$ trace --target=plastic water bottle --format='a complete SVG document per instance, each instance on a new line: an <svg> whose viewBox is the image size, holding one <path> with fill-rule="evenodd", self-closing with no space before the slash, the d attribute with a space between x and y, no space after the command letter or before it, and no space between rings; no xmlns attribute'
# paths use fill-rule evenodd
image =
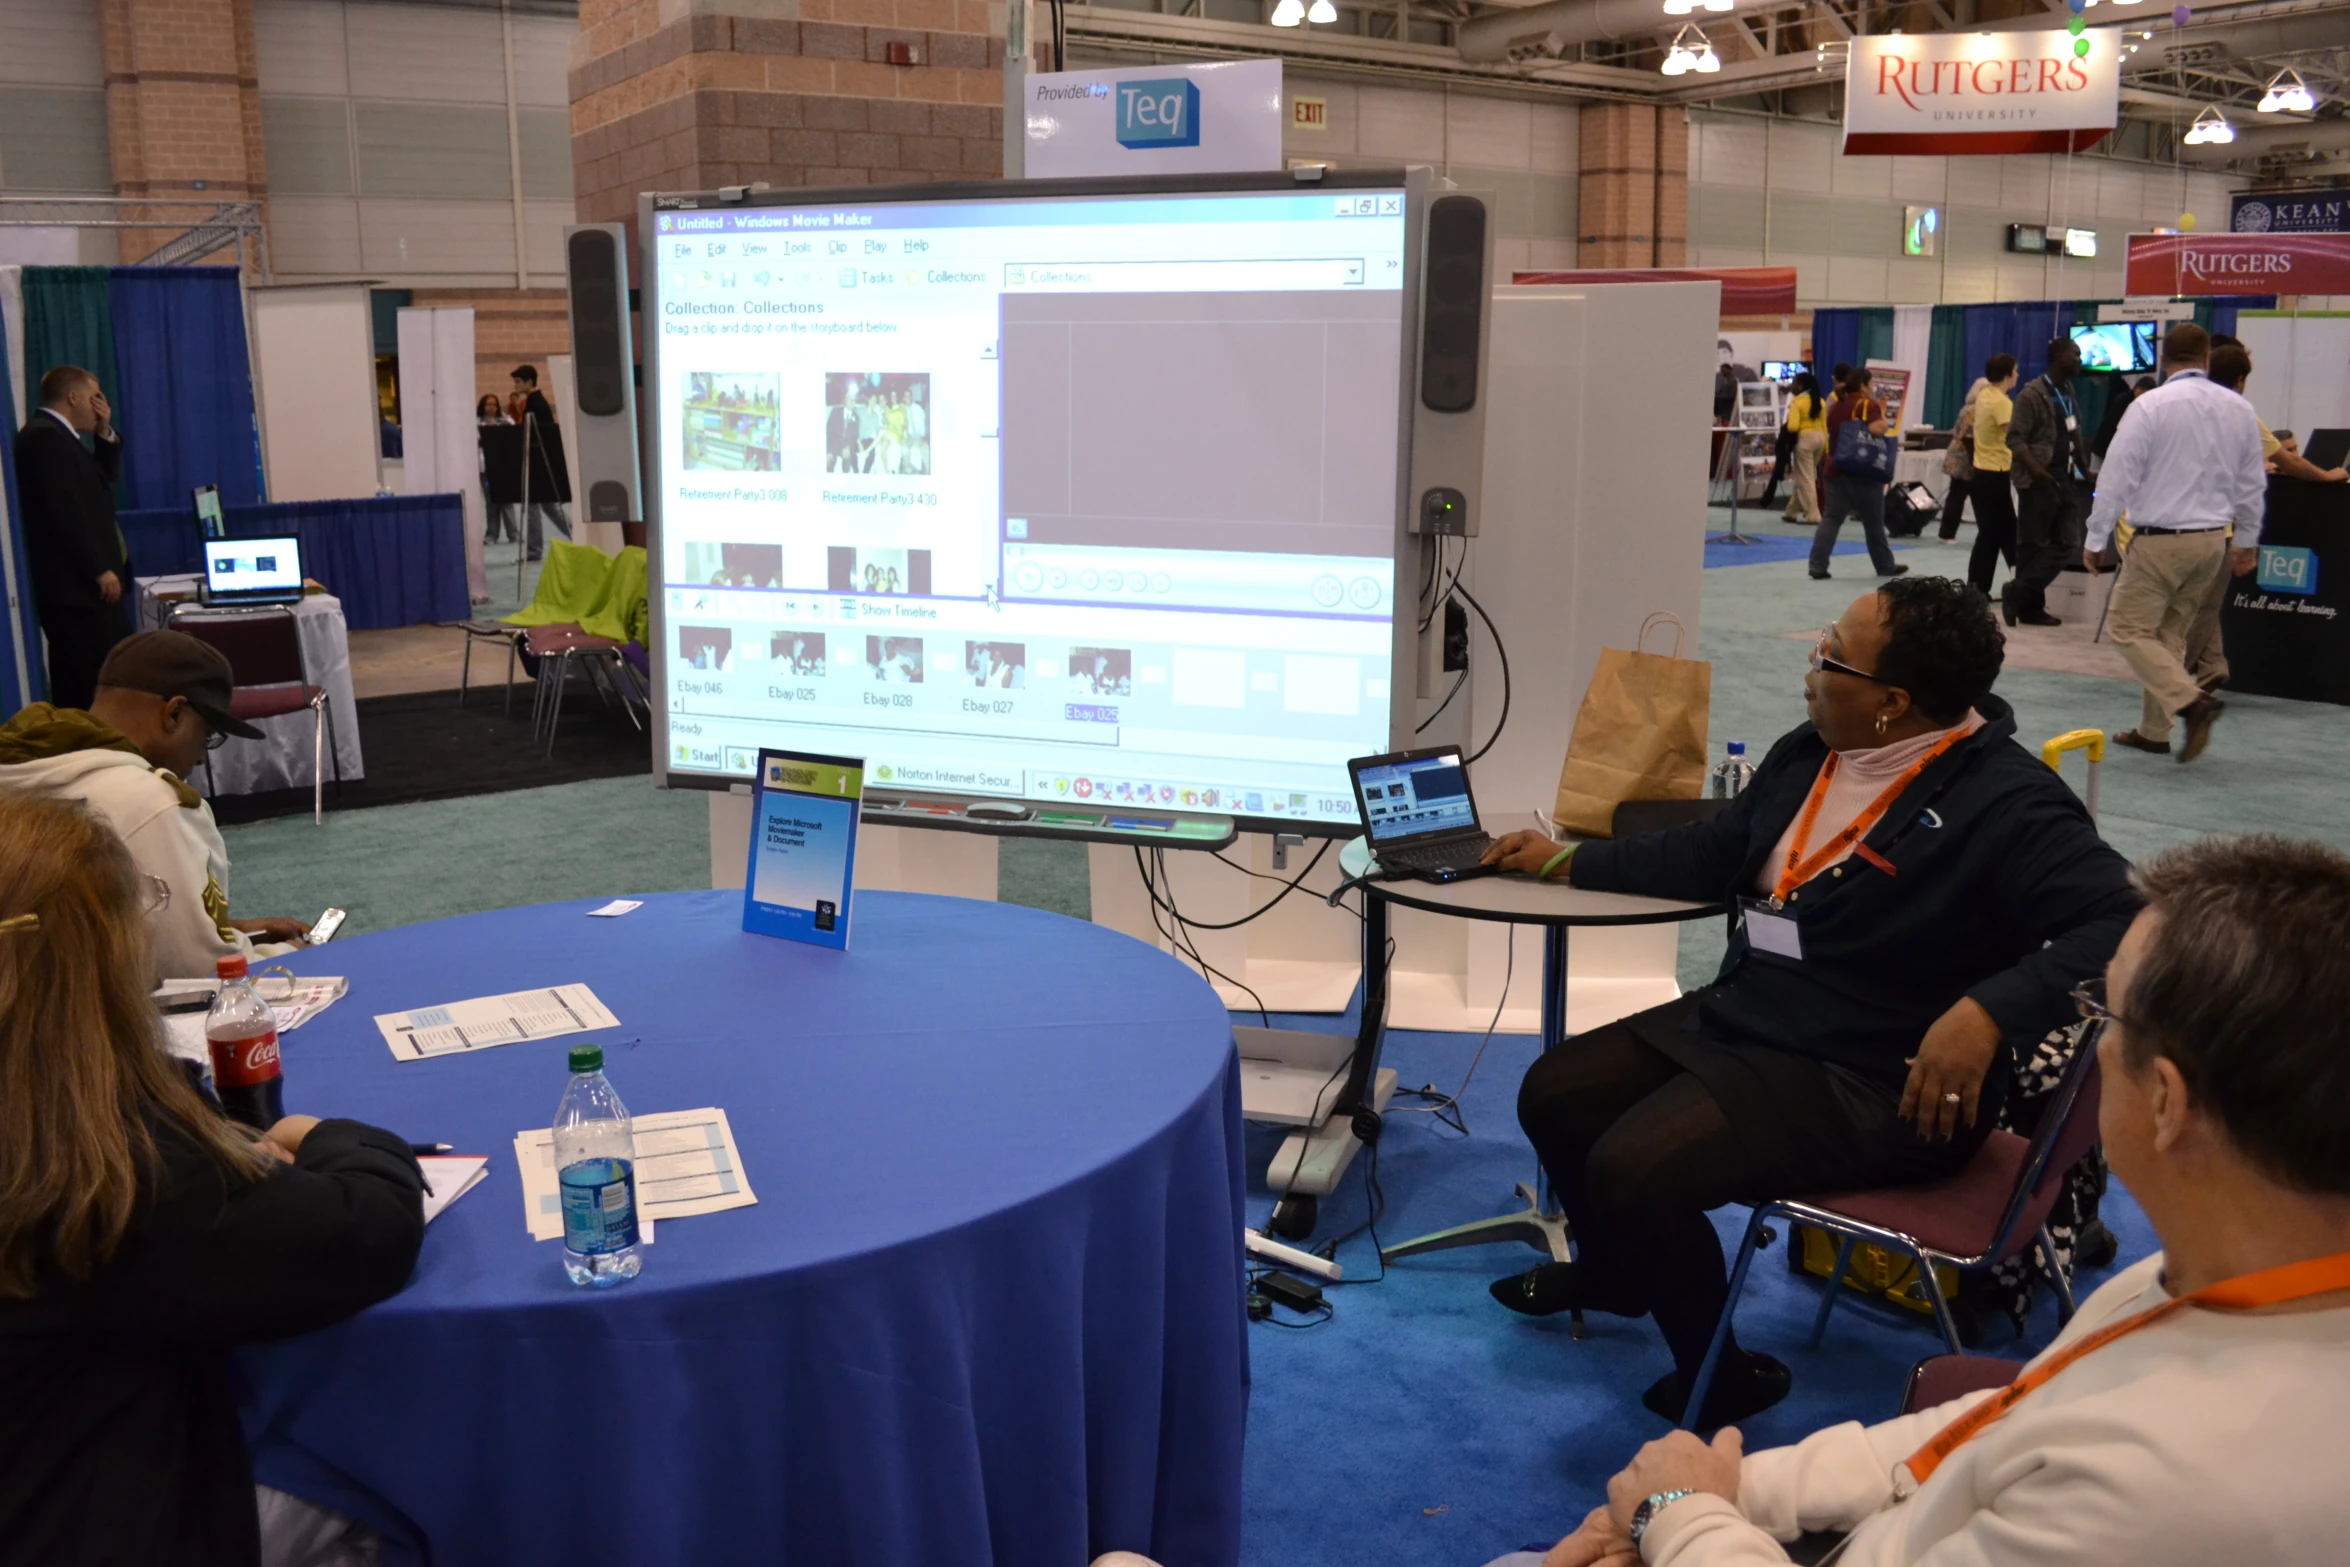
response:
<svg viewBox="0 0 2350 1567"><path fill-rule="evenodd" d="M569 1050L571 1077L559 1105L553 1127L553 1156L558 1176L566 1273L574 1284L595 1287L613 1286L637 1275L641 1269L631 1120L603 1071L602 1047L582 1044Z"/></svg>
<svg viewBox="0 0 2350 1567"><path fill-rule="evenodd" d="M1738 739L1727 742L1725 759L1711 770L1709 794L1713 799L1728 799L1742 793L1752 778L1755 768L1745 760L1745 744Z"/></svg>
<svg viewBox="0 0 2350 1567"><path fill-rule="evenodd" d="M248 976L248 961L240 955L216 960L217 991L205 1024L216 1096L228 1116L258 1130L266 1130L284 1116L282 1064L274 1011L257 994Z"/></svg>

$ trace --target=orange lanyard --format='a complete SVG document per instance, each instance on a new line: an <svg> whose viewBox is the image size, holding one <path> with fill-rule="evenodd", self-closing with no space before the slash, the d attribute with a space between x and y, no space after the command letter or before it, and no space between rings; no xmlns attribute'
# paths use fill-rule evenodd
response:
<svg viewBox="0 0 2350 1567"><path fill-rule="evenodd" d="M1916 781L1926 768L1968 735L1963 727L1954 731L1924 754L1807 861L1804 856L1817 818L1838 768L1839 756L1831 752L1814 784L1798 822L1785 867L1773 892L1773 907L1782 906L1789 894L1826 868L1872 829L1901 795Z"/></svg>
<svg viewBox="0 0 2350 1567"><path fill-rule="evenodd" d="M2058 1354L2036 1364L1998 1394L1971 1407L1903 1462L1912 1485L1922 1485L1949 1455L1983 1429L2002 1417L2023 1397L2093 1351L2190 1306L2241 1312L2350 1288L2350 1251L2224 1280L2084 1335Z"/></svg>

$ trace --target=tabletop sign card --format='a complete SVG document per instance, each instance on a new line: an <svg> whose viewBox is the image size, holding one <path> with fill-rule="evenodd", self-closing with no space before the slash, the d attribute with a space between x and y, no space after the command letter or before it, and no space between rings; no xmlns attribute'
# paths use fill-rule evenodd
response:
<svg viewBox="0 0 2350 1567"><path fill-rule="evenodd" d="M743 930L845 951L849 943L855 845L861 802L863 760L762 749L758 755L743 921Z"/></svg>

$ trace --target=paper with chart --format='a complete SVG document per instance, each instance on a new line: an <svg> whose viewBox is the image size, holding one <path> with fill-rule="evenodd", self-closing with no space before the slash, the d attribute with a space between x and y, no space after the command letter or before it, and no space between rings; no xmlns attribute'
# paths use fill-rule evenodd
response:
<svg viewBox="0 0 2350 1567"><path fill-rule="evenodd" d="M724 1109L708 1108L632 1117L639 1221L645 1239L651 1240L651 1222L699 1215L755 1204ZM559 1239L563 1231L551 1129L540 1128L516 1134L515 1149L522 1180L528 1228L534 1240Z"/></svg>
<svg viewBox="0 0 2350 1567"><path fill-rule="evenodd" d="M375 1020L395 1058L410 1061L615 1026L619 1022L585 984L568 984L375 1016Z"/></svg>

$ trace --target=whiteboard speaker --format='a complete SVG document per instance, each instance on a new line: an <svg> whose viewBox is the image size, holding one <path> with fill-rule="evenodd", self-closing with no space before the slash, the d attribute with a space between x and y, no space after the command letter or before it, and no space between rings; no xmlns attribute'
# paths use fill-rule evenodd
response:
<svg viewBox="0 0 2350 1567"><path fill-rule="evenodd" d="M1493 240L1488 199L1480 194L1453 192L1438 196L1430 203L1422 244L1420 327L1411 455L1412 532L1420 534L1476 535L1483 463L1484 392Z"/></svg>
<svg viewBox="0 0 2350 1567"><path fill-rule="evenodd" d="M612 223L566 227L565 244L578 423L574 436L574 462L586 498L586 521L618 523L641 519L635 378L628 305L629 288L624 225Z"/></svg>

